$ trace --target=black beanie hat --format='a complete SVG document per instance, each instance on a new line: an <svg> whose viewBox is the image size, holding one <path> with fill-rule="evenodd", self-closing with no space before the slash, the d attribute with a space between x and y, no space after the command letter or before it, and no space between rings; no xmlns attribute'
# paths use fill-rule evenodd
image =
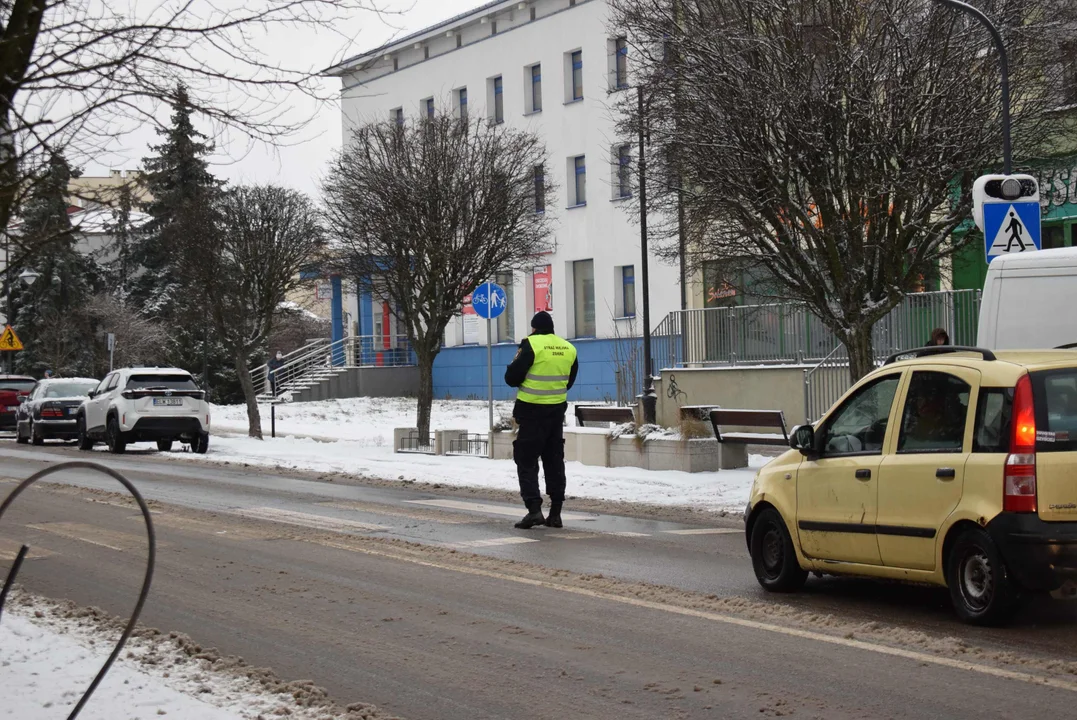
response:
<svg viewBox="0 0 1077 720"><path fill-rule="evenodd" d="M531 323L532 329L541 332L554 333L554 323L550 314L544 311L540 311L533 316Z"/></svg>

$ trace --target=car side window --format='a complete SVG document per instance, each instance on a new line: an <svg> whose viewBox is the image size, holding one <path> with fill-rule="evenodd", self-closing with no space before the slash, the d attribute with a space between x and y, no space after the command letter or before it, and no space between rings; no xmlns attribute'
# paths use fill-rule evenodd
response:
<svg viewBox="0 0 1077 720"><path fill-rule="evenodd" d="M105 391L113 375L109 374L103 379L95 389L95 394L99 395Z"/></svg>
<svg viewBox="0 0 1077 720"><path fill-rule="evenodd" d="M889 417L899 384L900 373L881 378L862 388L838 409L827 423L822 433L821 446L824 456L875 454L881 454Z"/></svg>
<svg viewBox="0 0 1077 720"><path fill-rule="evenodd" d="M113 389L117 386L119 376L118 374L114 374L107 378L106 377L107 385L104 387L103 392L107 392Z"/></svg>
<svg viewBox="0 0 1077 720"><path fill-rule="evenodd" d="M967 421L971 386L962 379L947 373L931 371L915 371L911 378L904 408L898 449L900 453L962 452Z"/></svg>
<svg viewBox="0 0 1077 720"><path fill-rule="evenodd" d="M982 388L979 397L974 437L973 453L1005 453L1009 451L1010 443L1012 404L1014 392L1012 388Z"/></svg>

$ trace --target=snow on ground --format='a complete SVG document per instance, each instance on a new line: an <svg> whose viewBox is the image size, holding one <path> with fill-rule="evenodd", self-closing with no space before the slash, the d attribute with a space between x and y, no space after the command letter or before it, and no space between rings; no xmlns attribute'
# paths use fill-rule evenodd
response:
<svg viewBox="0 0 1077 720"><path fill-rule="evenodd" d="M471 457L404 454L392 452L393 428L413 426L415 400L403 398L358 398L353 399L277 405L277 439L268 438L268 407L263 405L264 442L240 436L214 435L206 457L177 452L173 457L321 472L339 472L368 478L413 481L459 487L476 487L508 491L519 490L514 462ZM749 469L704 473L660 472L634 468L602 468L568 462L569 495L599 500L685 506L711 510L740 511L745 507L755 471L771 458L752 456ZM462 429L486 434L487 408L483 401L435 401L432 428ZM215 431L246 432L246 406L214 407ZM511 410L509 402L495 405L495 423L498 409ZM336 439L328 443L302 435ZM574 424L571 410L568 423Z"/></svg>
<svg viewBox="0 0 1077 720"><path fill-rule="evenodd" d="M367 705L365 712L349 712L330 707L303 707L288 693L296 689L282 684L274 694L251 678L218 669L213 662L223 662L213 651L184 652L182 636L144 633L132 639L81 712L79 720L147 720L166 717L172 720L246 720L286 716L295 720L324 720L349 717L377 717L377 710ZM0 672L3 688L0 717L22 720L53 720L67 716L114 647L121 631L101 623L98 613L38 600L13 601L8 602L0 623Z"/></svg>
<svg viewBox="0 0 1077 720"><path fill-rule="evenodd" d="M416 420L416 400L412 398L352 398L348 399L277 404L276 409L276 433L356 441L364 445L378 447L392 447L393 428L414 427ZM435 400L432 409L432 427L458 429L485 434L488 429L488 407L485 401ZM246 405L212 406L213 429L246 432L248 426ZM495 402L494 419L496 424L501 415L511 415L512 402ZM264 403L260 408L263 432L268 435L270 431L270 406ZM574 425L574 418L570 408L569 423Z"/></svg>

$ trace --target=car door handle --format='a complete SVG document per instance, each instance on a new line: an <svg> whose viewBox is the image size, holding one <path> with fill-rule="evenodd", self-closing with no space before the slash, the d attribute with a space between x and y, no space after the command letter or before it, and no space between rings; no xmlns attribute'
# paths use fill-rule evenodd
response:
<svg viewBox="0 0 1077 720"><path fill-rule="evenodd" d="M936 478L948 480L956 479L956 472L954 468L943 467L936 470Z"/></svg>
<svg viewBox="0 0 1077 720"><path fill-rule="evenodd" d="M857 469L855 472L855 477L859 480L870 480L872 475L870 469Z"/></svg>

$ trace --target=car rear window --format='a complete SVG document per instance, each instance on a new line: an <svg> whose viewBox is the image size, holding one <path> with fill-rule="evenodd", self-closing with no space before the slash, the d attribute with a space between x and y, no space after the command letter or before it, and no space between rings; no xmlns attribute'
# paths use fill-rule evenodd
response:
<svg viewBox="0 0 1077 720"><path fill-rule="evenodd" d="M36 381L32 379L0 379L0 390L14 390L20 392L28 392L35 386Z"/></svg>
<svg viewBox="0 0 1077 720"><path fill-rule="evenodd" d="M1060 452L1077 450L1077 368L1037 372L1031 373L1036 416L1037 452Z"/></svg>
<svg viewBox="0 0 1077 720"><path fill-rule="evenodd" d="M99 385L97 382L88 383L72 382L59 383L49 384L45 389L44 398L60 398L83 397L88 396L89 392Z"/></svg>
<svg viewBox="0 0 1077 720"><path fill-rule="evenodd" d="M198 390L198 389L190 375L182 374L173 374L169 375L159 374L131 375L125 388L136 389Z"/></svg>

